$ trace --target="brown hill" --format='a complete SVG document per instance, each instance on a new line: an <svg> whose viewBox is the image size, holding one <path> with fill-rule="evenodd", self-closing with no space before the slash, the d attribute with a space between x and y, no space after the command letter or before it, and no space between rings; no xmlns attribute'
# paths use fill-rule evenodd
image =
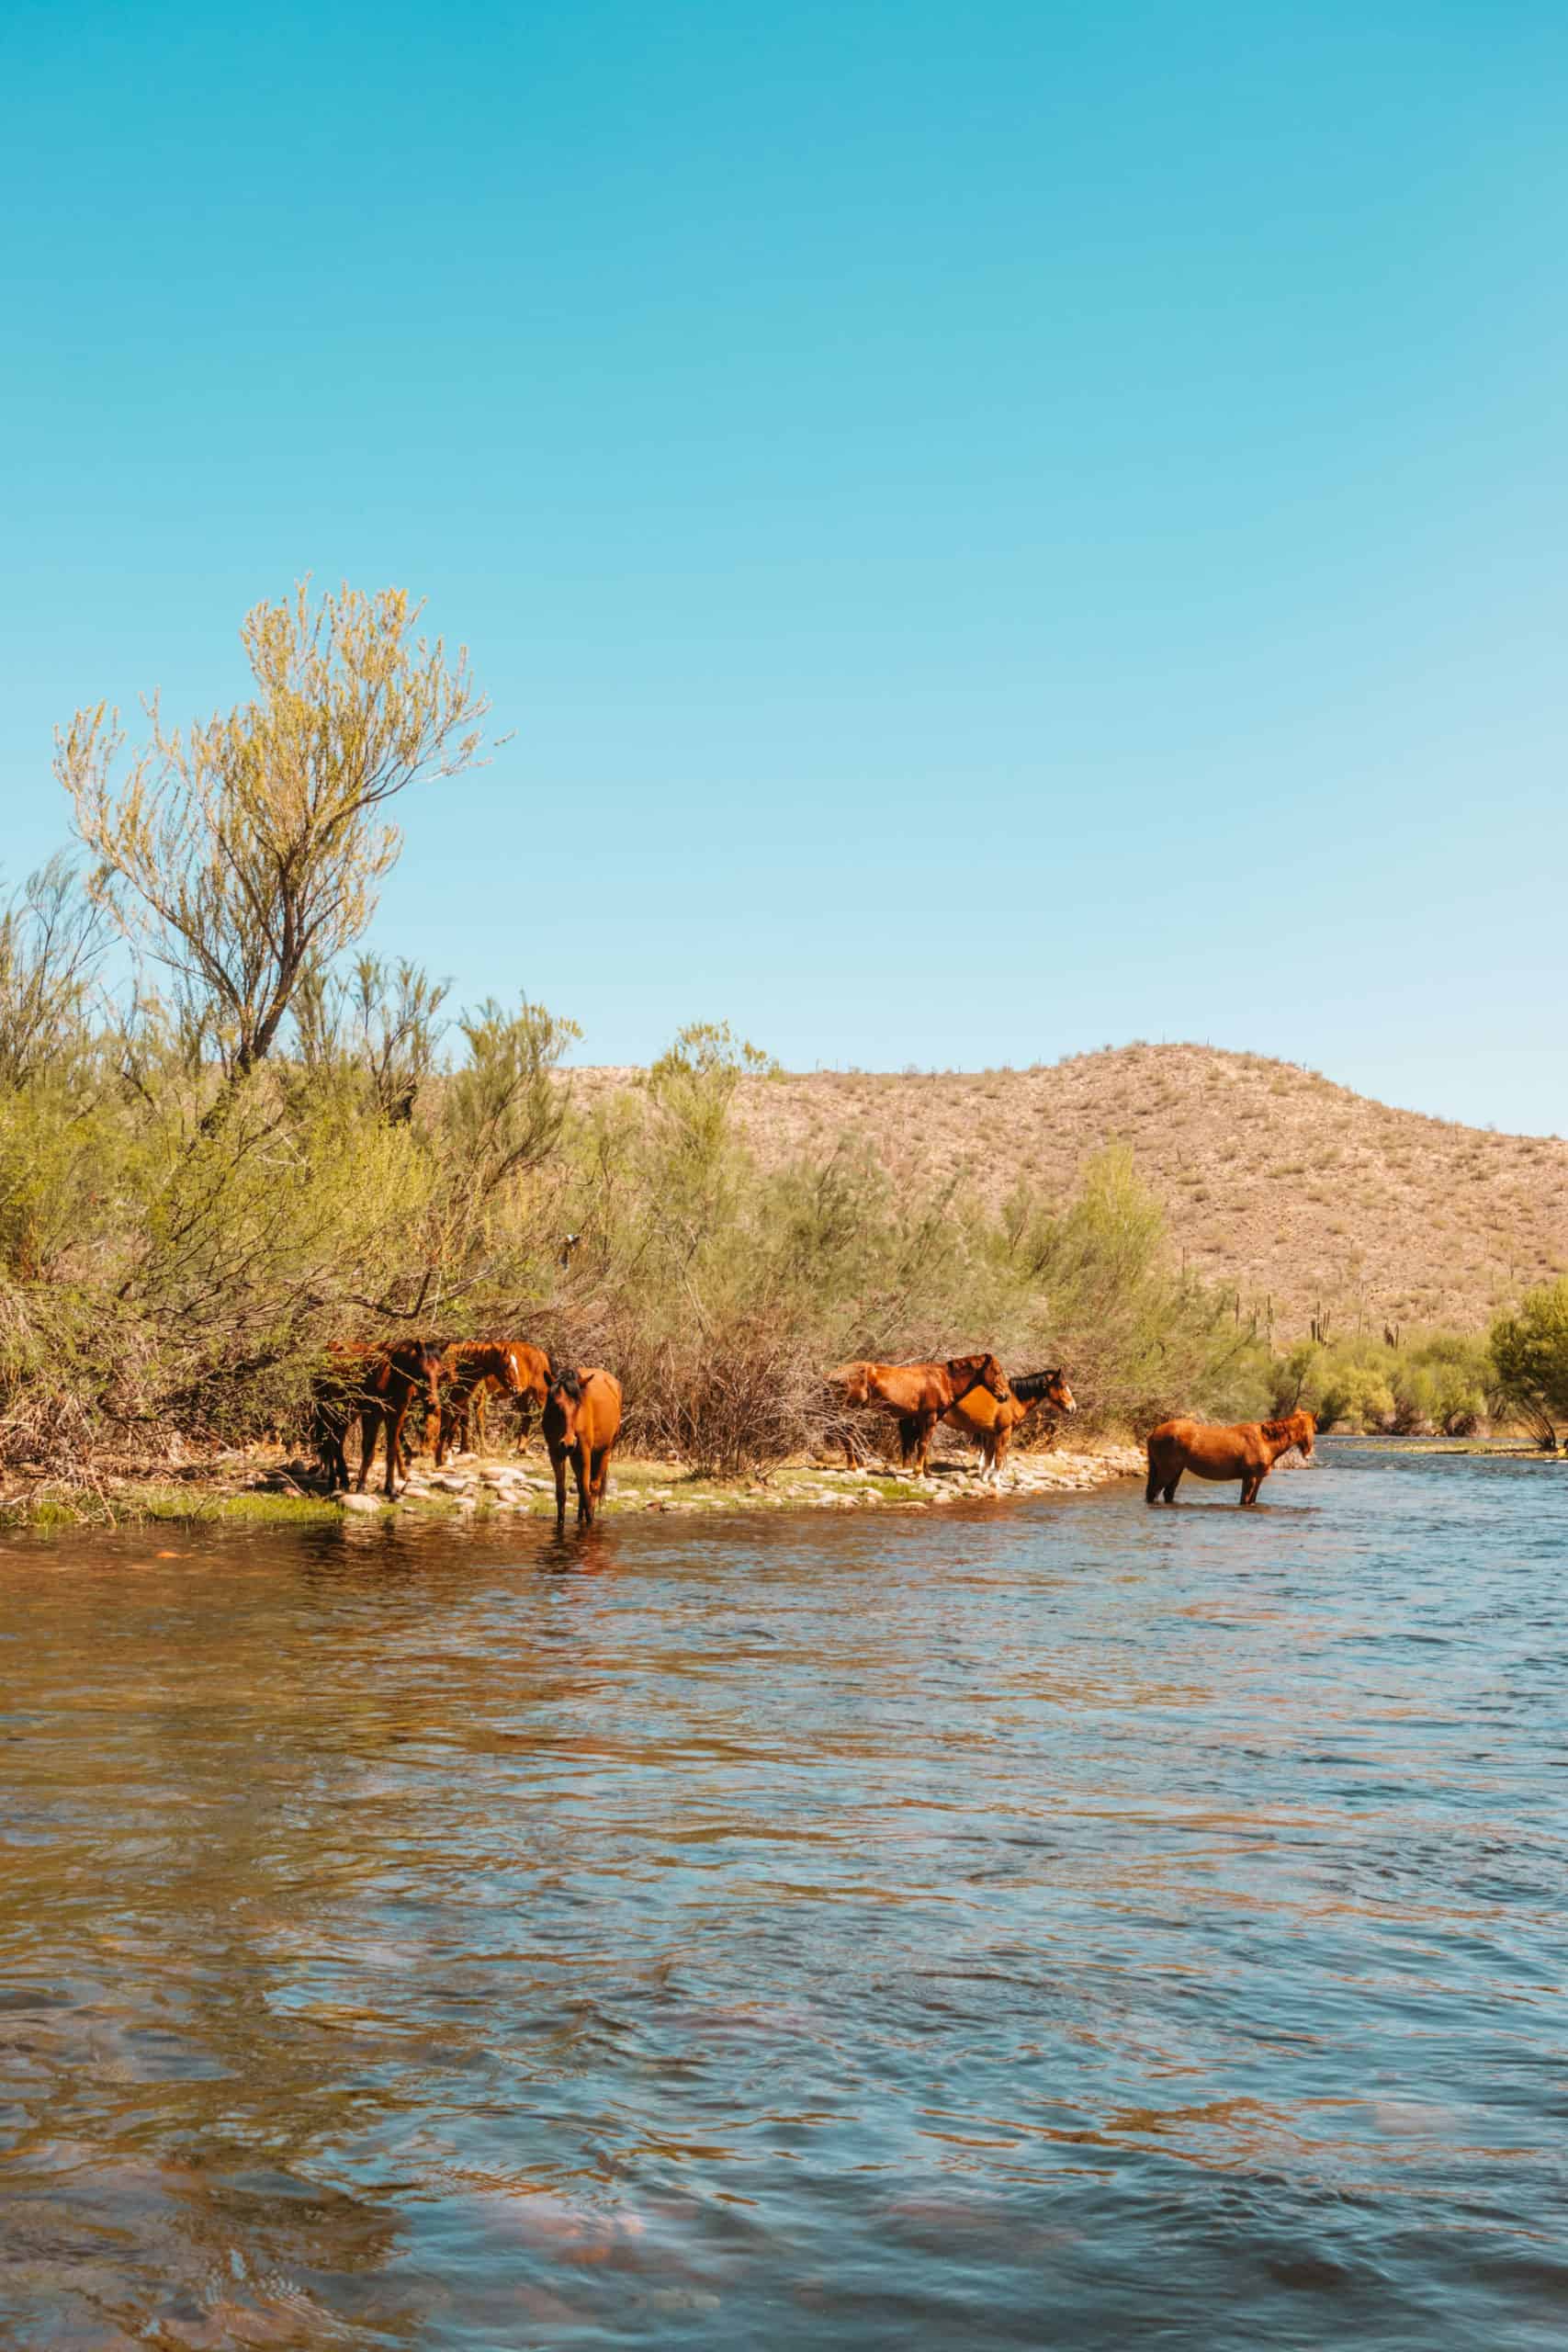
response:
<svg viewBox="0 0 1568 2352"><path fill-rule="evenodd" d="M1568 1142L1483 1131L1384 1105L1289 1063L1202 1046L1132 1045L1032 1069L920 1075L822 1072L744 1080L739 1112L747 1141L766 1160L829 1154L842 1136L869 1141L887 1166L928 1179L964 1165L978 1196L996 1206L1023 1177L1048 1199L1070 1196L1087 1157L1111 1141L1126 1143L1168 1216L1173 1252L1206 1280L1237 1289L1245 1311L1271 1312L1277 1340L1303 1333L1314 1313L1327 1312L1336 1337L1364 1322L1477 1327L1524 1286L1568 1269ZM580 1101L626 1080L633 1073L603 1069L574 1074Z"/></svg>

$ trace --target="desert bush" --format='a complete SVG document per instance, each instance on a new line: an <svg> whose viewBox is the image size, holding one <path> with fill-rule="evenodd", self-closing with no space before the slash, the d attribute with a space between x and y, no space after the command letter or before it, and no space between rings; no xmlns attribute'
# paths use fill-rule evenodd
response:
<svg viewBox="0 0 1568 2352"><path fill-rule="evenodd" d="M1493 1324L1490 1338L1491 1358L1498 1390L1542 1445L1555 1447L1559 1432L1568 1422L1568 1277L1529 1291L1516 1312L1500 1316Z"/></svg>
<svg viewBox="0 0 1568 2352"><path fill-rule="evenodd" d="M1316 1413L1321 1426L1341 1421L1363 1434L1435 1431L1452 1436L1471 1434L1489 1414L1490 1366L1485 1342L1475 1336L1438 1332L1414 1335L1401 1348L1368 1335L1325 1343L1303 1341L1276 1360L1270 1372L1271 1407L1282 1412L1303 1403Z"/></svg>

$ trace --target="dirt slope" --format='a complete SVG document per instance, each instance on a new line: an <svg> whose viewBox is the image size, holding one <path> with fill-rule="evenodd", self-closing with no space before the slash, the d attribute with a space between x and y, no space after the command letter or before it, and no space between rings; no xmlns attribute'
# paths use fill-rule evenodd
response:
<svg viewBox="0 0 1568 2352"><path fill-rule="evenodd" d="M1478 1325L1522 1287L1568 1269L1568 1142L1493 1133L1387 1107L1289 1063L1201 1046L1134 1045L1029 1070L911 1075L819 1072L744 1082L739 1114L749 1143L766 1159L827 1155L842 1136L869 1139L888 1165L929 1175L965 1165L978 1194L997 1204L1023 1175L1048 1197L1070 1193L1085 1158L1109 1141L1124 1141L1168 1213L1173 1250L1207 1279L1238 1288L1246 1310L1272 1308L1276 1339L1300 1333L1321 1306L1338 1335L1358 1321ZM630 1071L580 1070L573 1080L581 1101L631 1078Z"/></svg>

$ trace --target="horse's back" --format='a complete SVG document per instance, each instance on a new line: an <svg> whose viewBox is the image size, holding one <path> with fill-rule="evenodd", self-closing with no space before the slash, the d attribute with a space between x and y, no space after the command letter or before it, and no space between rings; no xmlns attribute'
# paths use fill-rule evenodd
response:
<svg viewBox="0 0 1568 2352"><path fill-rule="evenodd" d="M1242 1477L1254 1465L1261 1445L1261 1431L1258 1424L1215 1425L1179 1417L1160 1424L1147 1436L1146 1448L1151 1467L1179 1465L1198 1476L1224 1481Z"/></svg>
<svg viewBox="0 0 1568 2352"><path fill-rule="evenodd" d="M618 1378L602 1368L587 1366L581 1373L586 1423L584 1431L592 1450L596 1453L612 1445L619 1433L623 1407L623 1391Z"/></svg>
<svg viewBox="0 0 1568 2352"><path fill-rule="evenodd" d="M941 1411L953 1402L951 1385L944 1381L942 1367L930 1363L874 1366L873 1396L901 1413L922 1413Z"/></svg>

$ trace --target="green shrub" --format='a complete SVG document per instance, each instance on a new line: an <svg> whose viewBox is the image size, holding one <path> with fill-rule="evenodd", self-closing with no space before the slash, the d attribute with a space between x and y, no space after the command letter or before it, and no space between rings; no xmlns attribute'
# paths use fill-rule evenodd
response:
<svg viewBox="0 0 1568 2352"><path fill-rule="evenodd" d="M1559 1431L1568 1423L1568 1277L1529 1292L1515 1313L1499 1317L1492 1327L1490 1340L1492 1363L1498 1390L1543 1445L1555 1447Z"/></svg>
<svg viewBox="0 0 1568 2352"><path fill-rule="evenodd" d="M1471 1336L1440 1332L1416 1336L1400 1348L1367 1335L1329 1343L1302 1342L1277 1361L1271 1372L1271 1405L1279 1411L1302 1403L1316 1412L1321 1427L1342 1421L1359 1432L1471 1434L1488 1412L1490 1366L1484 1341Z"/></svg>

